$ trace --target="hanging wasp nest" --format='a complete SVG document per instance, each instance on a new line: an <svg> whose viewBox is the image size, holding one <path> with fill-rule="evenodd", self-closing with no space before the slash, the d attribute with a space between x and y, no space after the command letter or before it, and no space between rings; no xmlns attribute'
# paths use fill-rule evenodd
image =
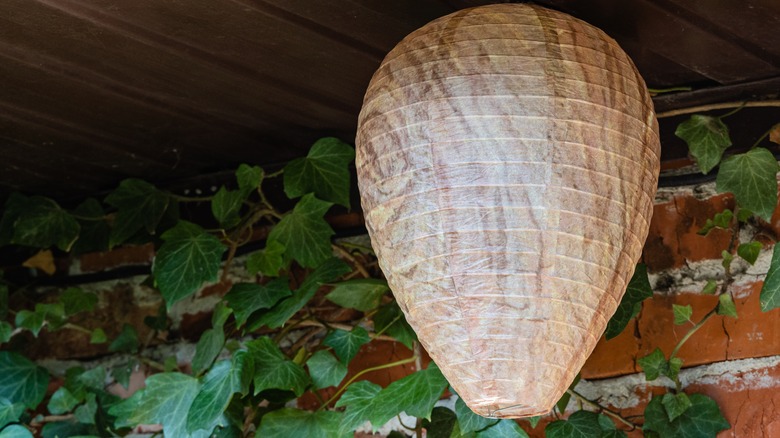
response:
<svg viewBox="0 0 780 438"><path fill-rule="evenodd" d="M570 16L531 5L505 4L466 9L436 20L409 35L388 54L370 82L360 116L357 138L357 170L366 222L382 268L402 310L424 346L454 388L474 412L489 417L522 417L547 413L566 390L596 344L623 295L647 234L657 182L660 148L653 105L641 76L622 49L600 30Z"/></svg>

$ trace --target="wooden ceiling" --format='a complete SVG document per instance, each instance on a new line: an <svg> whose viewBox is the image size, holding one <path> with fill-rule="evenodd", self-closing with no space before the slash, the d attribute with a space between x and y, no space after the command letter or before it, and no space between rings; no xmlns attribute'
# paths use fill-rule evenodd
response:
<svg viewBox="0 0 780 438"><path fill-rule="evenodd" d="M0 25L0 202L13 190L68 200L98 194L113 187L123 178L138 177L163 184L194 183L244 162L274 166L305 153L312 142L320 136L335 135L351 143L365 87L383 57L403 36L431 20L454 10L489 2L461 0L3 0ZM780 86L780 2L776 0L714 0L700 3L687 0L545 0L536 2L572 14L606 30L631 55L650 87L692 86L693 91L658 96L657 111L722 101L777 99ZM665 157L679 155L672 125L663 123ZM780 116L775 110L753 111L750 121Z"/></svg>

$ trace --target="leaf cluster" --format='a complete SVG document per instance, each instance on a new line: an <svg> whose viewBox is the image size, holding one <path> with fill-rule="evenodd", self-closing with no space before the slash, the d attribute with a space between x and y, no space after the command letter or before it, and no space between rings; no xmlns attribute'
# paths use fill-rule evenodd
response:
<svg viewBox="0 0 780 438"><path fill-rule="evenodd" d="M351 436L356 429L367 425L376 430L393 418L415 417L414 434L435 437L527 437L515 421L490 419L475 415L459 397L452 409L435 405L449 384L434 363L384 387L362 378L365 374L422 359L415 357L356 371L352 360L375 338L389 336L413 350L419 344L384 279L356 278L367 270L348 247L334 252L333 231L325 218L332 205L350 206L350 170L355 150L334 137L316 141L307 156L290 162L282 171L270 174L256 166L243 164L236 170L234 183L221 186L212 196L191 198L168 192L140 179L126 179L101 202L92 198L69 210L50 199L13 194L7 202L0 223L0 244L76 253L107 249L121 244L151 242L157 246L151 277L164 302L158 314L143 321L155 333L168 331L168 309L189 298L208 284L220 281L236 262L258 281L236 282L214 308L211 325L198 339L190 370L181 369L173 358L157 364L144 354L145 343L134 326L85 328L74 323L73 315L94 311L100 304L97 295L72 287L51 302L36 303L32 308L8 310L9 295L16 293L0 282L0 344L24 331L38 337L42 330L75 330L127 358L114 366L68 370L64 384L46 399L49 373L18 353L0 351L0 435L29 437L30 412L41 410L67 419L44 423L42 436L122 436L138 424L162 424L164 436L181 437L305 436L320 437ZM764 219L772 213L768 179L775 171L760 148L721 160L729 144L727 127L719 120L697 119L677 133L691 143L704 139L692 150L706 174L719 164L718 189L734 191L740 210L723 212L705 224L703 234L716 227L731 228L734 216L744 223L752 211ZM645 431L671 437L687 436L694 422L706 423L702 436L711 436L728 426L711 399L678 391L654 398L646 413ZM606 415L582 410L550 423L545 430L548 437L625 437ZM619 335L640 312L643 301L653 295L644 265L639 264L606 331L607 339ZM639 361L649 381L664 375L677 383L682 361L657 350ZM161 371L146 377L145 388L122 401L105 391L106 382L115 381L127 387L133 371L151 368ZM263 192L265 180L283 177L284 193L296 203L290 211L277 211ZM180 218L181 203L208 203L216 230ZM770 270L762 297L762 309L780 306L780 269ZM323 319L314 307L324 304L350 310L355 318L346 326ZM265 246L239 261L233 256L250 241L257 226L268 230ZM754 241L738 246L737 256L753 264L762 250ZM307 393L320 403L315 411L289 407L287 403ZM717 313L736 317L736 307L729 294L720 292ZM692 308L674 307L676 321L691 323ZM558 402L558 411L564 413L573 391ZM39 259L30 266L45 266Z"/></svg>

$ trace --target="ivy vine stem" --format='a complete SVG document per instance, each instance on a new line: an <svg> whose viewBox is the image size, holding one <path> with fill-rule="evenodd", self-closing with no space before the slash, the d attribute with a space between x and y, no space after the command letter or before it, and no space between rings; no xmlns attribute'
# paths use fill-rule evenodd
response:
<svg viewBox="0 0 780 438"><path fill-rule="evenodd" d="M360 377L370 372L371 372L403 365L417 361L417 356L412 356L412 357L394 362L373 367L364 369L357 373L343 385L323 404L316 410L319 411L328 406L336 400L352 383Z"/></svg>
<svg viewBox="0 0 780 438"><path fill-rule="evenodd" d="M422 370L422 349L421 345L419 341L413 341L413 348L415 360L415 371L419 371ZM416 436L418 438L423 438L422 418L417 418L415 426Z"/></svg>
<svg viewBox="0 0 780 438"><path fill-rule="evenodd" d="M656 114L656 118L666 118L681 115L724 109L740 107L780 107L780 100L762 100L760 101L753 101L727 102L714 104L710 104L678 109L662 112Z"/></svg>
<svg viewBox="0 0 780 438"><path fill-rule="evenodd" d="M52 415L35 418L30 422L30 425L33 426L54 422L67 421L75 418L74 414L67 414L63 415Z"/></svg>
<svg viewBox="0 0 780 438"><path fill-rule="evenodd" d="M746 106L747 102L743 102L742 104L725 114L718 117L720 119L722 119L730 116L742 110Z"/></svg>
<svg viewBox="0 0 780 438"><path fill-rule="evenodd" d="M361 275L365 278L371 278L370 274L360 261L358 260L342 247L336 244L332 244L332 248L342 257L349 261Z"/></svg>
<svg viewBox="0 0 780 438"><path fill-rule="evenodd" d="M695 333L715 314L717 310L717 306L712 309L697 323L689 330L677 344L673 350L670 356L670 360L675 357L681 348L690 337Z"/></svg>
<svg viewBox="0 0 780 438"><path fill-rule="evenodd" d="M595 401L589 399L580 393L575 390L570 388L566 391L583 403L591 406L597 409L601 412L614 418L619 421L623 424L631 428L630 430L635 430L638 426L638 425L630 421L618 413L602 405Z"/></svg>
<svg viewBox="0 0 780 438"><path fill-rule="evenodd" d="M683 87L672 87L659 89L657 88L650 88L649 87L648 92L652 94L660 94L673 92L690 91L692 90L692 87L685 86Z"/></svg>
<svg viewBox="0 0 780 438"><path fill-rule="evenodd" d="M287 324L294 324L299 327L320 327L344 330L345 331L351 331L354 327L350 325L339 323L328 323L327 325L322 322L308 319L304 320L288 320ZM389 336L383 335L386 330L393 322L398 320L400 317L392 322L381 331L373 333L369 333L372 340L390 341L395 343L396 339Z"/></svg>
<svg viewBox="0 0 780 438"><path fill-rule="evenodd" d="M65 328L91 335L92 331L81 326L73 323L68 322L63 325L62 328Z"/></svg>
<svg viewBox="0 0 780 438"><path fill-rule="evenodd" d="M274 178L279 176L283 174L284 170L285 169L281 169L277 171L269 174L265 174L265 178Z"/></svg>
<svg viewBox="0 0 780 438"><path fill-rule="evenodd" d="M105 215L94 217L84 216L72 213L73 212L68 212L68 215L76 219L84 221L92 221L94 222L107 220L109 217L109 215Z"/></svg>
<svg viewBox="0 0 780 438"><path fill-rule="evenodd" d="M776 126L772 126L759 137L757 141L750 147L751 150L755 148L766 138L767 138L775 127Z"/></svg>
<svg viewBox="0 0 780 438"><path fill-rule="evenodd" d="M190 196L180 195L173 193L169 192L165 194L172 199L181 202L210 202L213 200L213 196Z"/></svg>

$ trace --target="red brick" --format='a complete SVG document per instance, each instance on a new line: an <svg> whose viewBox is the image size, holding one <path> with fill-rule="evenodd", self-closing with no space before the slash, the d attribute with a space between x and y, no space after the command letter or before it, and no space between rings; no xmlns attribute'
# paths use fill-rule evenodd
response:
<svg viewBox="0 0 780 438"><path fill-rule="evenodd" d="M695 261L719 258L722 251L727 248L731 237L731 232L720 229L714 229L706 236L701 236L696 233L705 225L707 219L711 219L715 214L728 208L733 209L734 202L732 195L719 195L706 200L700 200L690 196L679 196L668 202L655 205L648 235L645 245L642 258L652 272L684 266L686 261Z"/></svg>
<svg viewBox="0 0 780 438"><path fill-rule="evenodd" d="M655 295L653 299L646 300L636 322L632 321L627 329L612 341L601 339L593 353L582 369L582 376L587 379L613 377L641 370L635 367L635 358L645 356L658 347L668 356L678 342L691 328L693 324L674 325L672 305L691 305L694 311L692 321L697 322L718 303L717 296L686 293L677 295ZM760 310L759 300L762 281L744 286L731 286L736 297L735 304L739 319L715 315L686 342L679 353L686 367L726 360L768 356L780 354L780 309L765 313Z"/></svg>
<svg viewBox="0 0 780 438"><path fill-rule="evenodd" d="M110 251L83 254L80 258L80 267L82 272L97 272L128 265L139 265L150 264L154 257L154 245L150 243L143 245L129 245L118 247Z"/></svg>
<svg viewBox="0 0 780 438"><path fill-rule="evenodd" d="M635 362L639 347L639 342L635 335L637 325L636 320L631 320L626 328L621 334L614 338L608 341L603 335L593 352L584 365L582 371L583 376L587 379L611 377L635 372Z"/></svg>

